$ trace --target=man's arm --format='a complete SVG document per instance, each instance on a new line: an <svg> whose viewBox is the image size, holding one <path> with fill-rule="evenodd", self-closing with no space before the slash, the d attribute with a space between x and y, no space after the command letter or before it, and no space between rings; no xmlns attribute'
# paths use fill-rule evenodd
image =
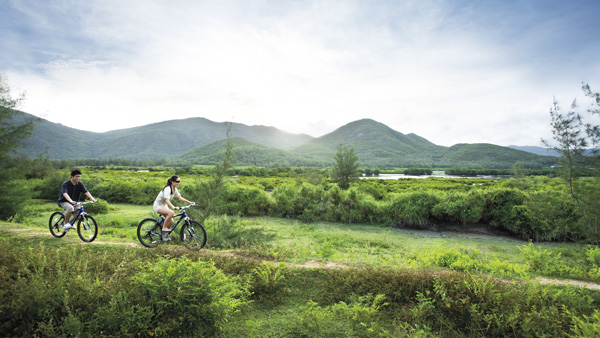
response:
<svg viewBox="0 0 600 338"><path fill-rule="evenodd" d="M88 199L92 200L95 204L97 201L96 199L92 197L91 193L88 191L86 192L85 193L86 197L88 197Z"/></svg>
<svg viewBox="0 0 600 338"><path fill-rule="evenodd" d="M69 193L65 192L62 194L63 196L66 200L68 202L71 204L74 204L75 203L68 194Z"/></svg>

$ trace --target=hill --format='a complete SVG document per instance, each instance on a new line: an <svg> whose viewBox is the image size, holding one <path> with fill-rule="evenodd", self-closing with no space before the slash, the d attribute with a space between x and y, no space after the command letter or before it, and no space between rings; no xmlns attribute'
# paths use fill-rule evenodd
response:
<svg viewBox="0 0 600 338"><path fill-rule="evenodd" d="M430 162L422 160L431 158L443 152L445 147L435 145L427 140L414 134L406 135L396 131L381 123L370 119L362 119L348 124L337 129L331 133L309 141L305 144L289 150L298 154L311 155L318 159L331 161L335 153L338 144L344 144L355 149L360 161L370 166L379 166L383 167L390 166L411 166L407 164Z"/></svg>
<svg viewBox="0 0 600 338"><path fill-rule="evenodd" d="M539 168L548 167L556 164L556 158L551 156L543 156L520 150L489 144L457 144L447 149L440 158L440 163L471 163L472 166L486 168L510 168L518 161L523 168Z"/></svg>
<svg viewBox="0 0 600 338"><path fill-rule="evenodd" d="M545 148L537 146L522 146L510 145L509 148L520 150L539 155L548 156L559 157L562 155L556 151L552 149Z"/></svg>
<svg viewBox="0 0 600 338"><path fill-rule="evenodd" d="M227 126L225 122L219 123L203 118L191 118L161 122L138 127L116 130L103 133L95 133L71 128L23 113L13 121L19 123L26 119L31 118L35 119L32 137L24 141L20 151L33 157L46 153L50 159L117 158L174 158L199 146L205 145L226 138ZM256 143L270 147L281 149L300 145L313 138L309 135L288 133L273 127L261 126L249 126L238 123L231 123L231 137L242 137Z"/></svg>
<svg viewBox="0 0 600 338"><path fill-rule="evenodd" d="M292 134L268 126L250 126L232 122L230 135L234 138L236 165L275 166L326 166L331 164L338 144L344 144L355 149L361 166L377 168L396 167L464 167L509 168L519 161L523 168L539 168L552 165L557 161L555 157L537 155L524 151L488 144L461 144L450 147L439 146L415 134L403 134L371 119L362 119L345 125L326 135L316 138L303 134ZM32 137L24 141L20 151L31 158L43 154L52 160L71 159L164 159L170 163L187 164L214 164L222 160L228 123L219 123L198 117L179 120L164 121L143 126L98 133L75 129L41 119L36 118ZM25 113L14 119L16 123L33 116Z"/></svg>
<svg viewBox="0 0 600 338"><path fill-rule="evenodd" d="M288 166L321 166L327 164L315 160L308 156L304 156L283 150L270 147L251 142L243 138L236 137L231 139L234 147L233 158L234 165L253 166L275 167ZM169 162L176 165L205 164L212 165L223 161L225 155L226 143L226 138L204 146L198 147L179 156Z"/></svg>

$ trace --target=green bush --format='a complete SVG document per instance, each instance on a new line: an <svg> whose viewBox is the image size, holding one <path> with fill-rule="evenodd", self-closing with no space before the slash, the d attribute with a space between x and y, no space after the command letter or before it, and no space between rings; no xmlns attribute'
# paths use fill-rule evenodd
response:
<svg viewBox="0 0 600 338"><path fill-rule="evenodd" d="M267 241L271 237L259 228L250 228L246 226L246 221L236 216L231 217L226 215L221 216L214 216L207 219L204 224L209 239L208 244L210 247L227 249L232 248L243 248Z"/></svg>
<svg viewBox="0 0 600 338"><path fill-rule="evenodd" d="M216 334L233 314L248 302L249 291L238 279L226 275L216 268L213 263L202 262L198 261L194 262L185 257L174 259L164 257L155 262L142 263L139 271L131 277L133 287L136 289L136 306L143 309L151 308L153 312L153 327L151 331L156 335L174 336L179 335L208 336ZM149 332L139 332L145 335Z"/></svg>
<svg viewBox="0 0 600 338"><path fill-rule="evenodd" d="M370 294L356 298L349 303L341 302L328 306L320 306L318 303L311 301L300 308L301 313L299 318L292 324L285 336L294 337L362 337L385 336L392 337L389 333L382 329L378 319L379 310L386 305L385 300L385 296L380 294L376 296Z"/></svg>
<svg viewBox="0 0 600 338"><path fill-rule="evenodd" d="M221 212L230 215L253 216L265 215L270 208L271 204L267 194L262 190L256 187L239 184L227 184L223 190L220 202L222 205Z"/></svg>
<svg viewBox="0 0 600 338"><path fill-rule="evenodd" d="M600 337L600 311L594 310L593 314L589 316L585 315L582 317L576 315L572 315L573 327L570 329L573 334L569 337L579 337L583 338L592 337Z"/></svg>
<svg viewBox="0 0 600 338"><path fill-rule="evenodd" d="M231 316L248 302L249 292L237 277L227 276L211 263L194 262L187 258L170 259L165 257L143 263L140 259L144 252L123 250L117 255L110 251L93 252L93 248L78 245L51 249L40 246L18 250L19 243L0 238L0 329L5 336L15 337L50 336L77 336L81 337L102 336L211 336L217 333Z"/></svg>
<svg viewBox="0 0 600 338"><path fill-rule="evenodd" d="M89 204L85 205L85 211L91 214L105 214L112 210L114 210L114 207L111 207L105 200L97 199L97 203Z"/></svg>
<svg viewBox="0 0 600 338"><path fill-rule="evenodd" d="M275 188L272 193L272 196L275 201L275 204L271 210L271 214L275 216L282 217L290 218L297 217L299 214L296 208L295 202L295 198L297 194L297 189L289 184L282 184Z"/></svg>
<svg viewBox="0 0 600 338"><path fill-rule="evenodd" d="M457 271L471 271L473 272L482 270L482 266L481 253L476 249L468 249L463 247L453 248L447 248L444 244L444 246L434 251L426 251L419 256L420 261L427 266L434 266L446 268Z"/></svg>
<svg viewBox="0 0 600 338"><path fill-rule="evenodd" d="M285 267L286 263L280 263L276 265L270 262L262 262L259 266L252 270L252 275L251 282L253 294L254 297L263 298L274 298L280 296L287 270Z"/></svg>
<svg viewBox="0 0 600 338"><path fill-rule="evenodd" d="M550 250L539 247L530 242L528 245L522 245L519 249L523 258L528 265L531 271L542 275L559 277L580 279L586 277L586 273L580 266L564 264L561 260L561 253L554 253Z"/></svg>
<svg viewBox="0 0 600 338"><path fill-rule="evenodd" d="M414 191L401 194L397 194L390 199L383 208L383 212L389 223L394 226L424 229L430 227L433 223L433 216L432 211L439 200L439 198L436 193L426 190Z"/></svg>

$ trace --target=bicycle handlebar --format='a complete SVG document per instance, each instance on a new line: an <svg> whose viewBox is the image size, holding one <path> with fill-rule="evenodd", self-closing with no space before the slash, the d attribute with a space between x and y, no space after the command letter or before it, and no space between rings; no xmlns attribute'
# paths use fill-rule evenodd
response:
<svg viewBox="0 0 600 338"><path fill-rule="evenodd" d="M179 210L184 210L194 206L196 206L196 204L190 204L190 205L182 207L179 207Z"/></svg>
<svg viewBox="0 0 600 338"><path fill-rule="evenodd" d="M89 203L93 204L95 202L91 201L86 201L88 202L76 202L75 205L79 205L82 206L80 205L91 204Z"/></svg>

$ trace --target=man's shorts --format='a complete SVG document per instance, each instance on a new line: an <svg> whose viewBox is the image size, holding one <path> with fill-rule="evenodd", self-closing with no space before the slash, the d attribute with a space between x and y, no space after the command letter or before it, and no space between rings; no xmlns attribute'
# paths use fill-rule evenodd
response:
<svg viewBox="0 0 600 338"><path fill-rule="evenodd" d="M66 213L70 213L74 212L74 207L71 203L67 202L63 202L59 204L64 209Z"/></svg>

